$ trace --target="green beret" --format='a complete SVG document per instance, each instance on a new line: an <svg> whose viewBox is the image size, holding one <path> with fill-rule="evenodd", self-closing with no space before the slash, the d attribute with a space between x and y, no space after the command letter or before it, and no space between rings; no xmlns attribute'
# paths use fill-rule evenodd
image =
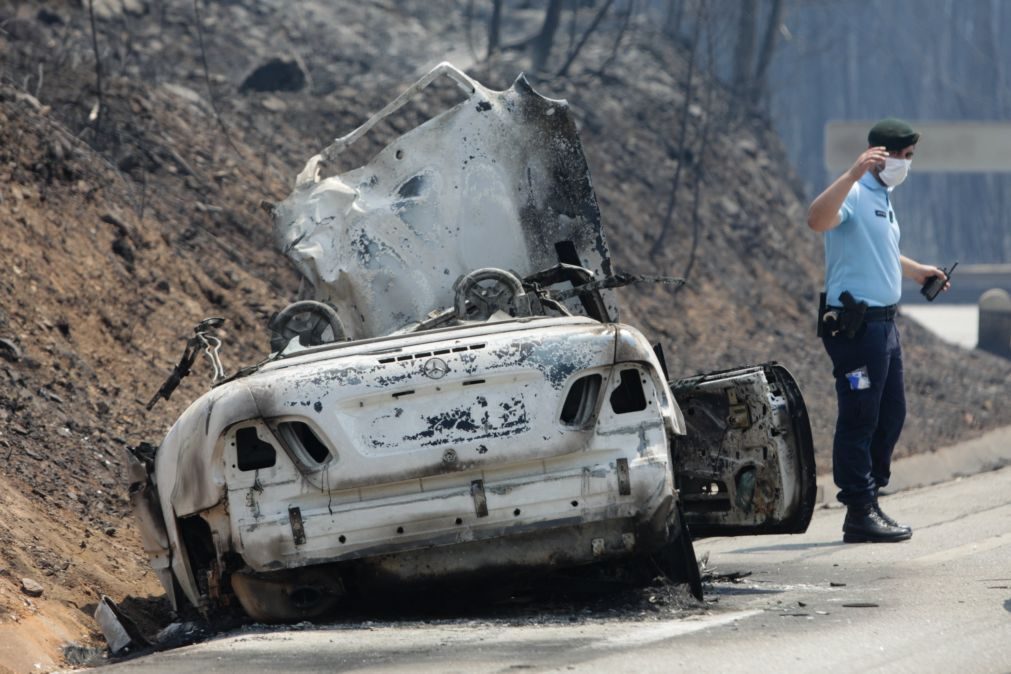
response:
<svg viewBox="0 0 1011 674"><path fill-rule="evenodd" d="M875 124L870 130L868 137L869 146L883 146L889 151L898 151L918 142L919 136L906 121L895 118L885 118Z"/></svg>

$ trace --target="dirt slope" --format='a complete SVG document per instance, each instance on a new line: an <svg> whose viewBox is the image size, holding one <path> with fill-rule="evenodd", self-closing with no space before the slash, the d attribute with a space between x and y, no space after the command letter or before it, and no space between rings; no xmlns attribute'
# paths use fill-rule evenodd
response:
<svg viewBox="0 0 1011 674"><path fill-rule="evenodd" d="M173 365L193 324L211 314L228 319L222 356L228 369L253 362L267 353L266 319L293 298L298 280L272 246L260 199L282 199L304 158L356 125L459 43L461 7L452 2L364 3L218 3L202 8L202 39L190 4L96 1L103 72L101 117L88 121L97 98L87 14L76 2L0 3L0 339L0 522L0 672L55 667L62 643L98 644L91 613L101 593L122 601L142 619L165 607L128 515L124 448L144 440L157 442L177 414L207 385L208 368L202 361L169 402L146 414L142 407ZM730 133L715 136L704 153L705 180L698 203L698 243L690 287L677 295L655 288L623 291L628 320L665 345L672 372L688 373L769 359L782 361L798 376L810 404L821 459L826 463L834 411L826 357L811 335L811 308L820 273L820 241L802 226L803 212L777 140L760 119L737 118ZM718 88L699 86L684 148L673 141L685 64L676 49L643 46L650 35L642 27L603 76L576 66L572 79L534 82L546 96L569 98L579 123L611 246L620 270L680 274L689 260L693 228L690 180L679 187L673 228L655 258L648 255L664 213L677 160L688 174L700 156L698 139L707 120L727 120L732 108ZM1011 420L1011 367L1004 361L943 346L910 323L903 322L911 409L900 451L925 451ZM291 93L238 91L250 70L276 55L303 63L307 87ZM387 140L440 107L437 102L414 107L349 153L349 165L366 159ZM520 54L471 69L491 85L506 86L526 64ZM609 43L588 48L583 63L595 67L607 58ZM28 597L22 589L22 577L42 584L42 597ZM201 38L206 47L214 105L204 79Z"/></svg>

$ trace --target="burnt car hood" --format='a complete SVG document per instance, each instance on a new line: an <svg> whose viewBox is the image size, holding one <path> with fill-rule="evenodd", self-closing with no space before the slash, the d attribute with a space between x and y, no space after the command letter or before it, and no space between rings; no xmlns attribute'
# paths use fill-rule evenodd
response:
<svg viewBox="0 0 1011 674"><path fill-rule="evenodd" d="M301 273L311 290L302 294L335 305L351 340L385 335L453 303L453 283L462 275L482 267L506 268L522 277L562 262L587 267L599 277L611 275L611 264L589 173L576 128L565 101L548 99L535 92L521 75L507 91L490 91L448 64L439 65L363 125L309 160L290 196L274 208L276 243ZM340 152L440 76L450 76L468 95L462 102L395 139L365 166L326 178L321 175ZM612 319L618 319L613 294L604 297ZM573 313L585 313L578 300L568 303Z"/></svg>

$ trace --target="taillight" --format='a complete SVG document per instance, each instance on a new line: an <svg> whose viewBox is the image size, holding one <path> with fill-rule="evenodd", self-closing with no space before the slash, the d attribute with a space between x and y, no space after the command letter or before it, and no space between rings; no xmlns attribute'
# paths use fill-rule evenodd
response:
<svg viewBox="0 0 1011 674"><path fill-rule="evenodd" d="M278 432L286 446L290 449L303 455L317 464L323 464L331 458L331 452L308 424L297 421L287 421L278 424Z"/></svg>
<svg viewBox="0 0 1011 674"><path fill-rule="evenodd" d="M602 376L598 374L591 374L580 378L573 383L570 388L563 405L560 420L564 425L579 427L586 425L591 419L597 404L597 400L602 384Z"/></svg>

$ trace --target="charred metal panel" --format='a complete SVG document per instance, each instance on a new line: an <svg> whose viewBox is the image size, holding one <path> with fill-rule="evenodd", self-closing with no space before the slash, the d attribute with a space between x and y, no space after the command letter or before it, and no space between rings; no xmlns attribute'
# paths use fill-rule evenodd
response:
<svg viewBox="0 0 1011 674"><path fill-rule="evenodd" d="M614 328L579 319L537 319L497 333L481 328L446 331L455 339L438 341L415 335L304 355L278 362L246 378L222 385L188 412L169 436L187 431L193 444L163 454L157 460L175 469L182 455L197 463L214 485L227 485L229 526L215 522L215 547L238 554L255 571L263 573L475 541L489 541L546 528L580 527L591 522L609 528L614 551L628 544L627 522L667 522L673 487L668 460L665 424L657 411L663 404L653 365L624 363L641 374L649 401L645 410L618 415L604 403L620 379L613 374ZM531 427L518 443L512 437L475 439L485 429L480 419L442 430L458 433L457 442L417 446L409 452L397 445L380 446L348 433L357 421L376 432L373 419L422 399L452 403L485 395L490 407L496 390L530 395L523 407ZM593 431L568 427L560 421L569 383L583 376L582 365L602 377L598 419ZM283 437L270 430L305 414L325 445L341 448L334 458L311 472L284 447ZM236 432L255 427L257 440L271 445L276 453L275 465L244 471L238 467ZM201 596L181 542L173 551L173 568L190 600L197 605ZM436 381L420 371L427 352L442 351L449 370ZM481 517L470 484L482 479L487 515ZM298 508L306 541L301 544L289 508ZM619 457L629 466L627 480L617 472ZM194 493L176 484L176 493L189 497ZM539 556L543 564L556 563L555 557ZM208 431L220 434L215 442L204 433Z"/></svg>
<svg viewBox="0 0 1011 674"><path fill-rule="evenodd" d="M540 527L625 518L651 519L672 492L664 422L658 412L661 390L647 365L624 364L648 382L648 409L619 416L607 407L594 430L567 427L560 419L569 382L581 378L584 364L601 377L601 390L612 391L613 328L573 318L562 321L535 319L541 330L502 331L468 339L466 330L453 331L461 337L446 344L447 373L433 381L420 368L436 351L417 335L384 341L381 355L337 348L340 358L301 357L241 380L257 401L258 411L279 427L293 418L292 412L308 415L326 445L341 448L337 457L312 473L281 448L283 437L272 435L264 421L239 422L222 438L235 549L252 568L260 572L352 559L399 550L493 538ZM252 472L237 469L235 433L251 425L258 429L257 438L278 448L276 465ZM425 409L458 410L464 401L485 398L487 408L476 402L474 410L492 410L496 418L486 421L475 413L444 415L430 437L413 438L418 428L406 422ZM483 437L524 415L528 428L517 436ZM296 545L288 508L299 507L306 543ZM525 397L523 406L503 407L500 391ZM618 458L628 470L618 475ZM483 491L470 486L480 479Z"/></svg>
<svg viewBox="0 0 1011 674"><path fill-rule="evenodd" d="M259 416L254 400L244 386L234 382L212 390L199 398L187 408L171 428L160 446L155 463L155 471L163 513L174 513L178 516L185 516L211 507L219 502L225 493L220 456L223 449L221 438L225 428L240 420L254 418Z"/></svg>
<svg viewBox="0 0 1011 674"><path fill-rule="evenodd" d="M456 331L457 338L438 350L418 334L384 341L383 352L399 354L389 356L364 353L329 359L294 359L284 367L268 368L241 381L255 398L260 414L280 425L301 417L310 419L325 445L340 449L325 477L329 488L337 490L506 464L580 451L588 445L587 433L562 423L561 416L569 384L586 373L609 367L613 356L614 327L572 318L564 320L534 319L521 330L506 330L511 324L501 325L498 333L468 337L465 330ZM435 380L423 368L437 350L447 371ZM322 484L321 466L305 479L316 485ZM451 448L457 459L446 463L443 452ZM535 332L526 328L543 321L543 327Z"/></svg>
<svg viewBox="0 0 1011 674"><path fill-rule="evenodd" d="M689 526L694 536L772 533L799 533L805 531L813 510L815 487L813 448L806 411L796 383L785 369L775 363L681 380L671 386L683 411L688 429L687 435L676 439L673 449L676 479Z"/></svg>
<svg viewBox="0 0 1011 674"><path fill-rule="evenodd" d="M152 568L165 589L171 601L175 604L175 597L170 568L170 544L164 519L159 504L158 491L144 464L132 453L128 453L128 468L130 476L129 499L141 536L143 548L150 561Z"/></svg>
<svg viewBox="0 0 1011 674"><path fill-rule="evenodd" d="M594 522L614 529L607 550L627 549L629 521L650 530L666 526L674 487L668 461L665 424L657 414L659 386L647 376L649 402L643 411L619 415L605 406L594 432L566 430L557 422L556 431L579 439L574 451L553 456L545 454L481 465L459 466L467 458L454 446L455 461L446 462L447 449L435 448L431 456L437 458L441 474L381 484L334 488L332 477L298 475L296 466L279 453L278 464L249 482L250 474L241 472L229 477L230 513L239 541L238 551L249 566L259 572L358 559L476 541L490 541L548 528L582 527ZM294 545L287 508L297 502L305 529L313 532L303 545ZM477 456L510 452L512 448L490 444L477 446ZM479 567L487 562L480 556L465 563ZM608 391L615 385L609 373L602 386ZM545 552L538 563L558 563ZM255 493L256 510L244 499ZM642 366L620 365L635 368L645 376L650 371ZM345 471L340 462L327 470ZM655 541L656 535L635 541ZM397 469L387 466L388 475Z"/></svg>
<svg viewBox="0 0 1011 674"><path fill-rule="evenodd" d="M189 565L186 546L181 540L176 517L187 516L212 507L225 497L225 482L221 457L225 445L221 438L226 426L234 424L236 420L257 417L256 405L246 390L240 386L225 385L204 395L187 408L172 427L161 444L155 459L154 479L158 489L159 506L165 522L171 554L171 572L183 593L194 606L200 606L200 593Z"/></svg>
<svg viewBox="0 0 1011 674"><path fill-rule="evenodd" d="M667 535L663 526L657 531L646 530L639 521L630 519L584 523L533 529L495 538L468 541L452 546L432 547L367 557L355 563L356 577L362 581L364 589L388 587L395 582L451 582L480 573L504 575L547 566L565 567L611 558L625 557L634 552L647 552ZM670 503L659 506L659 510L666 515Z"/></svg>
<svg viewBox="0 0 1011 674"><path fill-rule="evenodd" d="M275 209L275 237L278 246L294 263L312 288L315 298L335 305L353 340L387 334L438 309L454 305L453 283L461 276L481 267L507 268L523 276L556 265L563 251L575 263L604 276L611 274L611 264L581 143L566 102L542 97L521 76L508 91L490 91L447 64L442 64L360 128L309 161L291 195ZM395 140L365 166L321 180L319 170L379 120L387 116L441 73L453 78L470 93L464 101ZM567 303L574 314L585 311L575 297ZM606 294L610 316L618 317L610 290Z"/></svg>
<svg viewBox="0 0 1011 674"><path fill-rule="evenodd" d="M580 453L552 460L462 474L460 482L422 488L419 481L341 491L319 490L298 482L263 482L258 515L245 505L245 489L230 492L230 514L239 552L250 567L259 572L352 559L438 545L451 545L473 540L485 540L548 527L574 526L585 523L630 518L637 522L651 520L664 502L669 503L673 487L664 451L662 427L658 426L654 440L660 442L643 458L628 442L628 435L601 437L590 453ZM286 503L298 502L304 528L312 531L303 545L294 544ZM614 454L628 460L630 495L621 495Z"/></svg>

